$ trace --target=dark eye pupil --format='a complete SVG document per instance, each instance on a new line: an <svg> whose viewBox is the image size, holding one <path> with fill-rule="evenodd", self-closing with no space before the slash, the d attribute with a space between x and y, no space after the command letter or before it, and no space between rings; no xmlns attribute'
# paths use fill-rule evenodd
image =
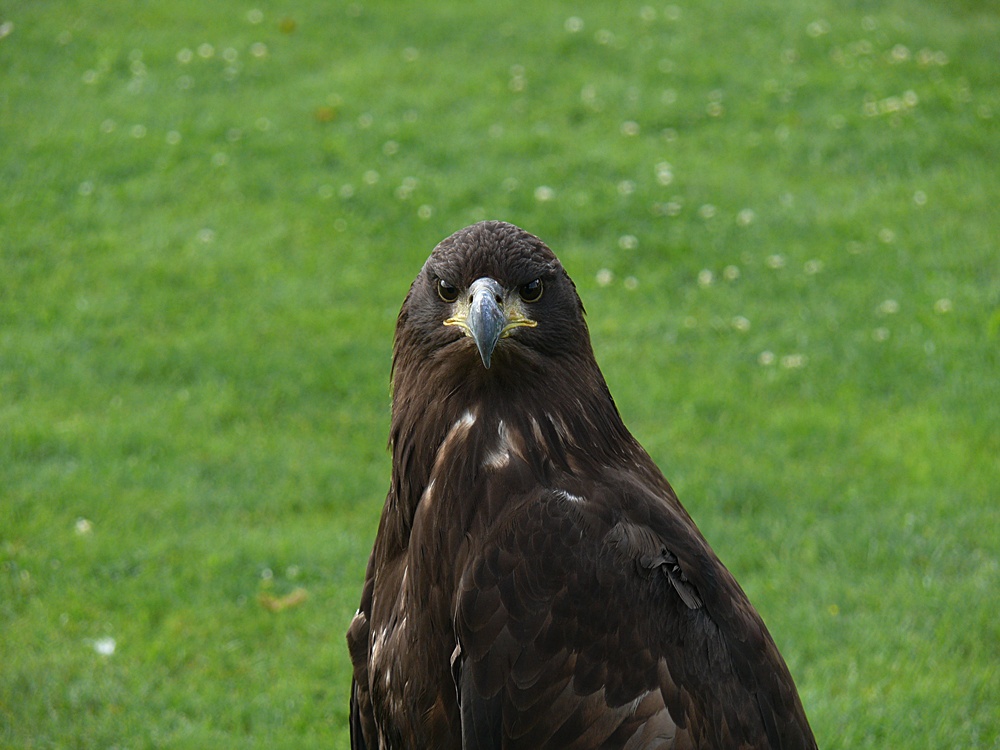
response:
<svg viewBox="0 0 1000 750"><path fill-rule="evenodd" d="M458 289L441 278L438 282L437 288L439 296L443 301L451 303L458 299Z"/></svg>
<svg viewBox="0 0 1000 750"><path fill-rule="evenodd" d="M525 302L532 302L536 301L541 297L543 289L542 281L540 279L536 279L521 286L518 293Z"/></svg>

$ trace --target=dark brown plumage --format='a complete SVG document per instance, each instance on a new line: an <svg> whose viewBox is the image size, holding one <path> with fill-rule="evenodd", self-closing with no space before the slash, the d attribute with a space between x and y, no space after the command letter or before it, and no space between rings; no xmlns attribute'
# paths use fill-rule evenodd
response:
<svg viewBox="0 0 1000 750"><path fill-rule="evenodd" d="M409 290L398 319L393 359L392 478L366 576L359 610L347 634L354 671L351 701L351 748L580 748L812 748L816 746L790 674L760 618L731 574L718 560L654 463L625 428L596 363L576 288L552 252L537 238L510 224L486 221L458 232L437 246Z"/></svg>

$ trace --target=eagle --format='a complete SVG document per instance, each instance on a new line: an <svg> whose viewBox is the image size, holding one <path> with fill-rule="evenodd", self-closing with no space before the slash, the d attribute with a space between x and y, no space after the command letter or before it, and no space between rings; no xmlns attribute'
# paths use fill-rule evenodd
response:
<svg viewBox="0 0 1000 750"><path fill-rule="evenodd" d="M581 301L573 282L549 247L537 237L509 223L488 220L463 229L438 243L411 286L397 318L391 373L391 479L365 576L360 605L346 635L354 673L349 706L352 750L462 749L816 748L816 744L791 676L770 634L736 580L715 555L660 470L623 423L593 352Z"/></svg>

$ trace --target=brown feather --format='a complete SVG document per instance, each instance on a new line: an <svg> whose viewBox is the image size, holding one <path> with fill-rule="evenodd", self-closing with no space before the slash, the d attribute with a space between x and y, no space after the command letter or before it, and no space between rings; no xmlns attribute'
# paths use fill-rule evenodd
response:
<svg viewBox="0 0 1000 750"><path fill-rule="evenodd" d="M450 236L435 249L411 287L397 321L392 373L393 403L390 437L392 476L356 617L347 635L354 673L351 702L352 748L815 748L815 743L791 677L765 626L739 586L709 547L662 474L624 426L595 360L576 288L550 250L536 237L502 222L483 222ZM443 324L457 309L436 293L439 279L461 291L485 276L497 281L512 300L521 286L540 278L544 294L522 307L533 322L500 339L487 370L475 343L456 326Z"/></svg>

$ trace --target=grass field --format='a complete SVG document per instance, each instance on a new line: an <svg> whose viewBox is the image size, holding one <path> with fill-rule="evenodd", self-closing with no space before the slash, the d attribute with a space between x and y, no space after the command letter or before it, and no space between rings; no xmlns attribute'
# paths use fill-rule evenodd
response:
<svg viewBox="0 0 1000 750"><path fill-rule="evenodd" d="M410 282L437 240L480 218L505 218L541 236L562 257L587 306L596 352L625 420L671 479L688 509L762 613L791 667L822 748L1000 748L1000 108L1000 11L987 0L628 2L245 3L56 1L0 5L0 748L346 748L349 669L343 634L352 616L387 482L388 379L393 321Z"/></svg>

